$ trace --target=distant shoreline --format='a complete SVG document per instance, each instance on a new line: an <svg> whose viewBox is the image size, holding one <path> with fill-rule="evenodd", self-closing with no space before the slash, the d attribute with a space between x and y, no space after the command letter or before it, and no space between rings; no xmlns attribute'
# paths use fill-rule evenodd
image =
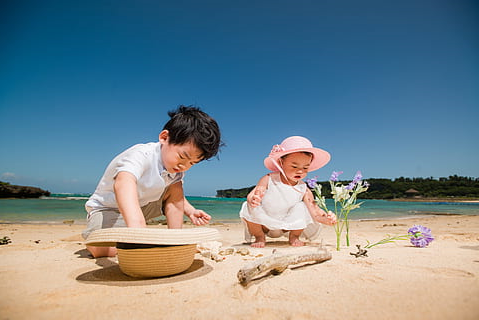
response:
<svg viewBox="0 0 479 320"><path fill-rule="evenodd" d="M466 203L479 203L479 199L474 198L468 199L461 199L441 198L397 198L393 199L387 199L387 201L402 202L447 202Z"/></svg>

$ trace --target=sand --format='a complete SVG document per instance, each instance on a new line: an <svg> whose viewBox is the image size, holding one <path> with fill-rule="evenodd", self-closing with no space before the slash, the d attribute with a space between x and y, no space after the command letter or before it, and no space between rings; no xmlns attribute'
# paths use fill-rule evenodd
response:
<svg viewBox="0 0 479 320"><path fill-rule="evenodd" d="M159 279L136 279L125 276L119 269L116 258L93 259L87 254L80 235L83 225L30 225L0 224L0 239L7 235L13 243L0 246L0 319L254 319L479 319L479 216L431 216L424 218L351 222L352 246L335 252L335 235L331 226L323 229L323 243L332 253L332 259L326 262L289 269L277 276L269 275L253 281L246 286L240 285L236 277L237 271L250 261L239 255L227 256L223 262L210 261L197 253L193 266L183 274ZM436 239L426 248L414 248L405 240L369 249L368 257L356 258L349 253L356 251L355 244L366 244L366 239L377 242L387 234L402 235L415 223L430 227ZM223 237L223 247L250 247L242 243L243 230L239 223L215 225ZM292 253L301 250L287 246L286 238L270 239L266 248L254 251L267 256L275 249L279 252Z"/></svg>

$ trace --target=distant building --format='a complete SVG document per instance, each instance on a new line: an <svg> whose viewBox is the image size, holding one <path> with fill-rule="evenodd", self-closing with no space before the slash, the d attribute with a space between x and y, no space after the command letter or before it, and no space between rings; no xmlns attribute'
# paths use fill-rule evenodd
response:
<svg viewBox="0 0 479 320"><path fill-rule="evenodd" d="M421 197L419 191L416 190L411 188L406 191L405 190L406 197L411 198L419 198Z"/></svg>

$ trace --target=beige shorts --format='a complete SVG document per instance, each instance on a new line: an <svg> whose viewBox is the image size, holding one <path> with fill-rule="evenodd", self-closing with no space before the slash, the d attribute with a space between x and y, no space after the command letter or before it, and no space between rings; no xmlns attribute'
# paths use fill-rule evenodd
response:
<svg viewBox="0 0 479 320"><path fill-rule="evenodd" d="M120 212L116 209L111 208L109 209L96 209L88 210L87 225L86 229L82 232L82 236L85 240L90 233L96 230L108 228L119 227L126 227L126 224ZM162 204L162 199L149 203L141 208L146 221L163 215Z"/></svg>

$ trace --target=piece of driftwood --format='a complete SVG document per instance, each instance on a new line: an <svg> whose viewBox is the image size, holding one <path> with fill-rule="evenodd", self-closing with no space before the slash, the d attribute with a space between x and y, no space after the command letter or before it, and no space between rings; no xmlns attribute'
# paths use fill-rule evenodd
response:
<svg viewBox="0 0 479 320"><path fill-rule="evenodd" d="M238 271L237 276L239 281L242 285L246 285L257 276L269 274L270 273L276 275L281 273L290 266L308 262L311 263L317 263L332 259L332 254L327 250L320 247L313 250L291 254L287 254L275 253L269 256L250 262Z"/></svg>
<svg viewBox="0 0 479 320"><path fill-rule="evenodd" d="M356 253L350 252L350 254L355 256L356 258L361 257L368 257L367 252L367 250L365 249L361 249L361 245L356 245L356 246L358 250L358 252Z"/></svg>

